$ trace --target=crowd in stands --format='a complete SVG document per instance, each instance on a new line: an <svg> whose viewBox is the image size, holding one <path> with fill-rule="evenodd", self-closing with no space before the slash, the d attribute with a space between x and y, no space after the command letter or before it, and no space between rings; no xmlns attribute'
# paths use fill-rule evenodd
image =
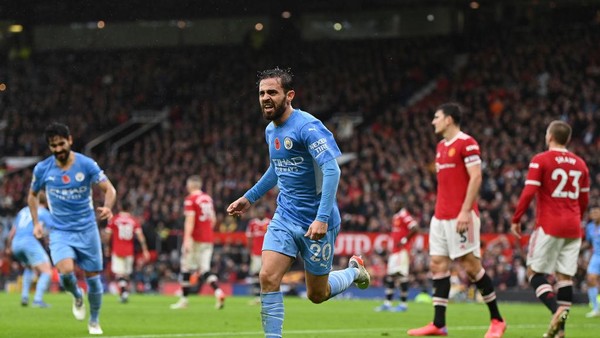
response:
<svg viewBox="0 0 600 338"><path fill-rule="evenodd" d="M0 67L0 73L7 74L8 91L0 93L0 115L6 126L0 129L0 156L48 156L48 151L41 132L50 121L59 120L71 126L76 150L81 152L87 142L131 118L135 110L168 108L168 119L114 154L97 150L93 155L115 185L120 199L128 199L135 207L134 213L141 216L150 247L160 253L157 263L149 267L139 266L138 278L151 285L161 278L176 279L185 179L192 174L201 174L205 191L214 198L220 232L243 231L252 213L239 219L226 216L225 207L257 182L269 163L263 130L266 124L259 113L256 88L256 71L276 66L291 67L296 76L296 97L292 105L317 115L335 132L338 128L331 118L356 113L363 119L350 136L337 138L341 151L357 156L343 165L338 197L344 231L389 232L393 201L400 200L419 221L422 232L427 232L435 201L435 145L439 141L430 123L436 106L452 99L468 107L462 128L477 139L482 149L484 178L479 199L483 233L507 233L531 155L544 149L544 133L549 120L564 119L572 125L574 133L570 149L587 160L592 177L591 204L598 203L600 174L600 31L589 27L545 33L509 32L495 34L494 39L440 38L319 42L277 41L257 49L246 46L202 47L163 50L84 52L63 51L39 53L26 60L13 60ZM500 238L483 246L483 263L498 288L526 287L523 269L527 249ZM30 169L6 175L0 184L0 216L4 216L4 233L11 217L25 204L31 173ZM247 254L242 246L229 243L218 248L213 259L222 278L241 280L245 275ZM426 251L414 249L412 266L414 285L426 285L428 259ZM275 191L259 202L274 211ZM373 267L385 263L385 251L371 256ZM534 227L532 209L525 218L526 234ZM467 279L457 270L457 278Z"/></svg>

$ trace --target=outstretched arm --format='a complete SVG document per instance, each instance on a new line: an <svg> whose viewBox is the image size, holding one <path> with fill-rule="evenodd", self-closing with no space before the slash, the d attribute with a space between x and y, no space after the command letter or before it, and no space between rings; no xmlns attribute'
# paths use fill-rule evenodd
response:
<svg viewBox="0 0 600 338"><path fill-rule="evenodd" d="M239 216L246 212L253 203L259 199L276 185L278 178L272 166L271 165L256 184L241 197L232 203L228 206L227 211L229 215Z"/></svg>

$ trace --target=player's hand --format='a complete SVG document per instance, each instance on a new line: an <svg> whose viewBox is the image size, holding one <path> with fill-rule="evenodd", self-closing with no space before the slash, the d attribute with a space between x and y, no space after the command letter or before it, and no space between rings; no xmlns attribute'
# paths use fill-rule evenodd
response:
<svg viewBox="0 0 600 338"><path fill-rule="evenodd" d="M113 214L111 209L107 207L99 207L95 210L97 210L99 219L101 220L105 220L109 219L113 217Z"/></svg>
<svg viewBox="0 0 600 338"><path fill-rule="evenodd" d="M44 233L42 225L39 223L34 223L34 226L33 233L35 237L35 238L39 239L43 238Z"/></svg>
<svg viewBox="0 0 600 338"><path fill-rule="evenodd" d="M307 237L312 240L319 240L326 236L328 224L317 220L315 220L309 227L307 231L303 237Z"/></svg>
<svg viewBox="0 0 600 338"><path fill-rule="evenodd" d="M184 240L182 244L182 252L183 254L187 254L191 252L192 252L192 240Z"/></svg>
<svg viewBox="0 0 600 338"><path fill-rule="evenodd" d="M235 216L239 216L246 212L249 208L250 208L251 204L247 198L243 196L242 196L228 206L227 211L229 215Z"/></svg>
<svg viewBox="0 0 600 338"><path fill-rule="evenodd" d="M144 250L143 253L143 255L145 262L149 262L151 257L149 252L148 250Z"/></svg>
<svg viewBox="0 0 600 338"><path fill-rule="evenodd" d="M458 216L457 221L457 227L456 231L460 234L464 233L468 231L469 227L471 227L473 223L473 220L472 215L470 211L467 211L461 210Z"/></svg>
<svg viewBox="0 0 600 338"><path fill-rule="evenodd" d="M521 237L521 227L520 223L512 223L511 226L511 233L516 236L516 237L520 239Z"/></svg>

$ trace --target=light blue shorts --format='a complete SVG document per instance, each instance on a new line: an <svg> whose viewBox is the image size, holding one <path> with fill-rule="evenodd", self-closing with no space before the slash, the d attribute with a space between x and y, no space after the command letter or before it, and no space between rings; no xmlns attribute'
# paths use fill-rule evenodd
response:
<svg viewBox="0 0 600 338"><path fill-rule="evenodd" d="M600 256L598 255L592 255L588 265L587 272L589 274L593 274L600 275Z"/></svg>
<svg viewBox="0 0 600 338"><path fill-rule="evenodd" d="M88 272L99 272L103 270L103 260L99 229L95 226L86 230L80 231L66 231L54 229L50 231L50 250L52 261L56 264L62 260L72 258L81 269Z"/></svg>
<svg viewBox="0 0 600 338"><path fill-rule="evenodd" d="M319 240L312 240L304 236L308 228L304 228L290 220L284 220L280 214L276 213L267 228L262 250L274 251L295 258L299 252L304 262L305 270L316 276L328 274L332 268L334 253L335 241L340 229L339 225L328 229L326 236Z"/></svg>
<svg viewBox="0 0 600 338"><path fill-rule="evenodd" d="M49 262L50 260L46 252L40 242L35 239L30 239L32 240L16 241L12 243L12 248L13 254L16 260L26 265L34 267L43 263Z"/></svg>

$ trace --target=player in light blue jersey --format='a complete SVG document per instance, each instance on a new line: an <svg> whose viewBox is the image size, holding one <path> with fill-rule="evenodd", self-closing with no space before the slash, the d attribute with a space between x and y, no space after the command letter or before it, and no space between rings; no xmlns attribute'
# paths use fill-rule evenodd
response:
<svg viewBox="0 0 600 338"><path fill-rule="evenodd" d="M597 299L598 297L598 286L600 279L600 207L595 207L590 210L589 216L590 222L586 225L585 232L585 238L588 244L587 245L592 247L592 255L589 262L587 270L588 297L592 306L592 311L586 314L586 317L590 318L595 317L600 317L600 311Z"/></svg>
<svg viewBox="0 0 600 338"><path fill-rule="evenodd" d="M295 95L290 71L276 68L259 73L259 101L264 119L271 121L265 131L270 157L270 166L259 181L241 197L227 207L228 214L239 216L248 210L252 204L272 188L278 186L277 208L266 233L262 250L262 266L259 276L261 288L261 312L263 329L266 337L274 338L282 336L284 313L283 299L280 287L283 276L290 268L299 252L305 264L307 296L314 303L321 303L344 291L354 282L362 289L369 287L370 277L360 256L352 256L348 269L331 272L335 241L340 229L340 216L336 201L340 172L336 159L341 153L330 131L318 119L306 112L292 108L291 103Z"/></svg>
<svg viewBox="0 0 600 338"><path fill-rule="evenodd" d="M34 237L33 230L34 227L28 206L20 210L16 216L9 234L7 248L9 248L14 258L25 266L22 277L22 290L21 305L27 306L29 302L29 293L36 271L38 276L34 298L32 305L34 307L46 308L50 306L43 301L43 296L49 285L52 271L49 257L39 240ZM48 227L52 226L53 220L50 214L46 208L46 200L44 195L40 193L39 198L38 218L40 222Z"/></svg>
<svg viewBox="0 0 600 338"><path fill-rule="evenodd" d="M102 300L103 288L99 274L103 269L103 258L100 237L96 219L105 220L111 218L116 196L115 188L95 161L88 157L71 150L73 140L68 127L59 123L52 123L45 130L45 138L53 155L38 163L34 169L28 201L36 237L40 238L43 232L38 213L38 193L44 188L50 212L54 221L50 231L50 251L52 259L60 274L60 280L62 287L73 295L73 313L76 319L84 321L86 313L82 291L78 286L74 271L75 262L85 272L90 310L90 317L87 330L91 334L103 334L98 321ZM104 205L96 209L97 216L94 211L92 196L92 184L97 185L104 193Z"/></svg>

